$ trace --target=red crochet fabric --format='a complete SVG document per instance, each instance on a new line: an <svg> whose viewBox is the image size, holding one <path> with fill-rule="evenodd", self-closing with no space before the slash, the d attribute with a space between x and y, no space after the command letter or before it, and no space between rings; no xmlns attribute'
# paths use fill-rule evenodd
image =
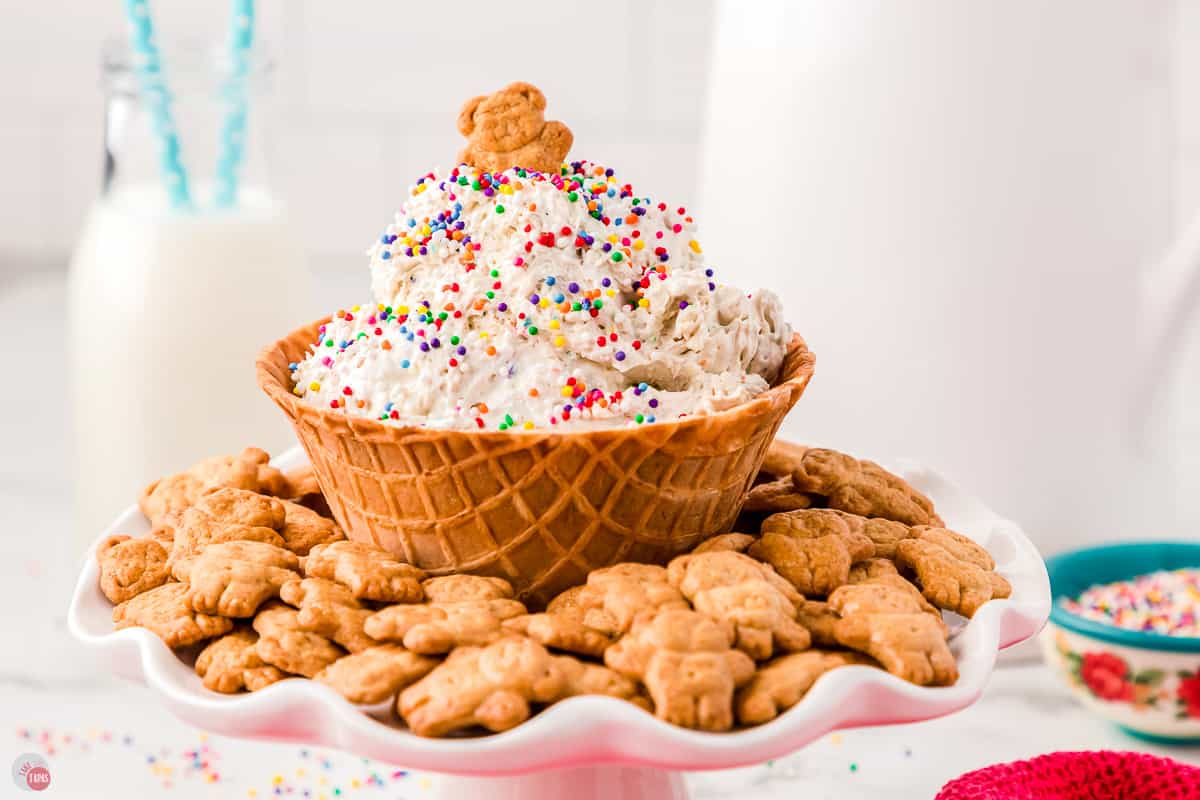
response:
<svg viewBox="0 0 1200 800"><path fill-rule="evenodd" d="M950 782L940 791L934 800L1200 800L1200 769L1165 758L1134 752L1054 752L1031 760L991 766L969 773Z"/></svg>

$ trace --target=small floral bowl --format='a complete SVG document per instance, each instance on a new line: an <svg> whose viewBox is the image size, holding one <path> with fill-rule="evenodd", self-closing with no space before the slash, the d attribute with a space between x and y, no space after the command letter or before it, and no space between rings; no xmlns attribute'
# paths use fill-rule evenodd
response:
<svg viewBox="0 0 1200 800"><path fill-rule="evenodd" d="M1200 743L1200 637L1180 637L1123 629L1075 615L1060 605L1063 599L1076 597L1087 588L1161 570L1200 566L1200 543L1148 542L1105 545L1062 554L1046 561L1054 601L1049 621L1040 638L1047 663L1060 672L1074 695L1087 707L1135 737L1167 744Z"/></svg>

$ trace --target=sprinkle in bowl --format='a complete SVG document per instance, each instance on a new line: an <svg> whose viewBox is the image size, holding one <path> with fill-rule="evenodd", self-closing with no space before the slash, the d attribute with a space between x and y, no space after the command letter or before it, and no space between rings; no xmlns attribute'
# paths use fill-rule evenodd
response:
<svg viewBox="0 0 1200 800"><path fill-rule="evenodd" d="M1072 612L1064 602L1074 600L1092 588L1166 571L1200 567L1200 543L1176 542L1140 542L1103 545L1060 554L1047 561L1053 599L1050 621L1040 638L1047 662L1060 673L1075 696L1087 707L1134 736L1162 743L1200 743L1200 637L1171 635L1148 630L1134 630ZM1124 599L1129 591L1142 591L1146 582L1099 594ZM1200 599L1194 600L1200 611Z"/></svg>

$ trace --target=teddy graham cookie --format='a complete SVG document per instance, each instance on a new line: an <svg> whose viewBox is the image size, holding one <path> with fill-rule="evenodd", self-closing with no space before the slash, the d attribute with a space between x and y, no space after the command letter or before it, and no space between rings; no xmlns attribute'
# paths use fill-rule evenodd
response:
<svg viewBox="0 0 1200 800"><path fill-rule="evenodd" d="M205 687L214 691L230 694L242 691L256 691L288 677L286 673L264 661L255 649L259 636L252 629L240 628L211 642L200 652L195 663L195 671L201 678Z"/></svg>
<svg viewBox="0 0 1200 800"><path fill-rule="evenodd" d="M688 608L687 602L679 590L669 582L667 570L661 566L631 563L621 563L610 567L594 570L589 575L586 584L565 591L550 602L546 611L552 614L565 615L611 638L619 636L628 631L637 615L665 608Z"/></svg>
<svg viewBox="0 0 1200 800"><path fill-rule="evenodd" d="M299 560L293 553L275 545L256 541L231 541L208 545L197 556L180 560L172 566L173 575L188 587L188 603L197 611L232 618L252 617L261 605L278 596L282 585L299 578Z"/></svg>
<svg viewBox="0 0 1200 800"><path fill-rule="evenodd" d="M201 645L194 667L206 689L226 694L261 691L284 679L311 678L358 705L392 704L408 730L424 737L510 729L547 706L582 695L602 695L630 702L675 725L708 732L766 723L799 704L825 674L849 666L878 668L919 686L950 686L959 676L942 609L970 617L987 601L1012 593L986 548L947 528L912 523L917 518L938 519L932 505L896 477L849 456L777 441L768 455L769 479L803 485L806 500L781 502L749 528L715 536L665 565L625 562L592 571L541 609L525 607L504 578L459 574L431 577L373 544L345 540L337 524L306 506L264 490L275 479L256 453L210 460L173 479L196 490L187 496L165 493L179 502L147 537L112 536L97 548L100 589L113 603L116 628L144 626L173 648ZM292 473L284 495L314 489L309 475ZM195 489L204 474L214 483Z"/></svg>
<svg viewBox="0 0 1200 800"><path fill-rule="evenodd" d="M168 647L177 648L193 644L227 633L233 626L233 621L228 618L195 611L190 601L190 587L183 583L173 582L164 584L137 595L114 607L112 618L117 630L133 627L146 628L160 638Z"/></svg>
<svg viewBox="0 0 1200 800"><path fill-rule="evenodd" d="M771 565L799 591L806 596L825 596L848 581L849 570L853 563L875 555L875 546L854 520L866 521L828 509L807 509L774 514L763 521L760 539L747 549L749 555Z"/></svg>
<svg viewBox="0 0 1200 800"><path fill-rule="evenodd" d="M304 560L304 572L309 577L322 578L339 583L348 588L356 599L400 603L417 603L425 598L421 583L426 573L410 565L400 562L386 550L371 544L349 541L336 541L329 544L321 544L314 547Z"/></svg>
<svg viewBox="0 0 1200 800"><path fill-rule="evenodd" d="M113 604L122 603L144 592L166 583L171 578L167 563L168 551L154 538L136 539L122 535L113 535L104 540L97 548L96 555L100 570L100 589Z"/></svg>
<svg viewBox="0 0 1200 800"><path fill-rule="evenodd" d="M286 583L280 588L280 599L298 610L297 622L302 629L329 638L353 654L376 646L378 642L367 635L364 630L366 621L374 612L362 605L346 587L333 581L321 578L307 578Z"/></svg>
<svg viewBox="0 0 1200 800"><path fill-rule="evenodd" d="M337 660L315 673L314 680L332 687L349 701L356 704L375 704L394 697L398 692L425 676L439 664L438 659L412 652L399 645L385 644L369 647Z"/></svg>
<svg viewBox="0 0 1200 800"><path fill-rule="evenodd" d="M938 617L925 611L912 595L888 583L868 582L840 587L829 597L828 606L838 617L833 626L834 637L840 645L870 655L889 672L916 685L951 685L957 680L958 672L954 657L947 644L945 626Z"/></svg>
<svg viewBox="0 0 1200 800"><path fill-rule="evenodd" d="M986 550L969 538L945 528L919 526L913 529L913 537L897 543L897 562L914 574L925 598L937 607L953 611L968 618L973 616L983 604L994 598L1001 599L1011 596L1011 586L1006 579L994 572L995 562Z"/></svg>
<svg viewBox="0 0 1200 800"><path fill-rule="evenodd" d="M270 456L260 448L248 447L236 456L218 456L206 459L181 472L154 481L144 489L138 501L140 508L153 525L159 525L182 513L193 505L205 491L214 488L238 488L253 492L275 495L288 492L288 484L282 473L269 464Z"/></svg>
<svg viewBox="0 0 1200 800"><path fill-rule="evenodd" d="M811 650L806 652L784 655L759 668L749 683L737 692L736 709L738 721L744 725L755 725L767 722L798 703L822 675L835 669L846 666L878 666L869 657L850 651Z"/></svg>
<svg viewBox="0 0 1200 800"><path fill-rule="evenodd" d="M805 602L790 586L768 566L734 551L717 551L676 557L668 566L668 577L698 611L717 621L731 624L736 634L736 647L757 661L770 658L775 651L793 652L805 649L811 644L810 632L796 621L796 609Z"/></svg>
<svg viewBox="0 0 1200 800"><path fill-rule="evenodd" d="M412 731L422 736L441 736L478 726L494 732L507 730L528 719L535 708L584 694L599 694L640 703L636 683L600 664L586 663L569 656L554 656L537 642L521 636L506 636L485 647L470 646L457 648L425 677L400 693L396 707Z"/></svg>
<svg viewBox="0 0 1200 800"><path fill-rule="evenodd" d="M301 623L297 610L277 601L272 601L259 610L252 623L253 630L260 636L255 645L255 652L261 660L285 672L311 678L345 655L345 651L326 637L307 630Z"/></svg>
<svg viewBox="0 0 1200 800"><path fill-rule="evenodd" d="M489 644L505 635L504 621L526 613L526 607L516 600L505 598L393 605L375 613L366 619L364 629L369 636L377 641L401 643L410 650L424 654L443 654L461 646L475 646Z"/></svg>
<svg viewBox="0 0 1200 800"><path fill-rule="evenodd" d="M736 635L732 624L720 624L700 612L678 608L667 608L653 615L639 618L629 633L605 652L605 662L607 666L645 686L651 698L656 716L675 725L707 731L727 731L734 725L733 696L736 689L750 681L755 671L754 661L742 651L733 648Z"/></svg>
<svg viewBox="0 0 1200 800"><path fill-rule="evenodd" d="M488 172L497 173L512 167L521 167L545 173L557 173L573 141L573 134L562 122L544 120L546 98L537 87L525 82L515 82L491 94L472 98L463 105L457 123L458 131L469 140L458 156L459 162L470 164Z"/></svg>
<svg viewBox="0 0 1200 800"><path fill-rule="evenodd" d="M792 474L793 483L798 490L821 497L828 507L867 517L879 517L912 525L941 525L941 520L934 511L932 502L902 479L873 462L828 449L810 448L804 452Z"/></svg>

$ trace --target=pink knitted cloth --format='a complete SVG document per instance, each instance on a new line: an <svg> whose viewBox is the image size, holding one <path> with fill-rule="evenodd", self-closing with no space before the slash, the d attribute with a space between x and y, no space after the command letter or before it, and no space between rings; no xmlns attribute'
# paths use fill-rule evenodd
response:
<svg viewBox="0 0 1200 800"><path fill-rule="evenodd" d="M991 766L969 773L950 782L940 791L934 800L1200 800L1200 769L1165 758L1134 752L1097 751L1093 752L1063 752L1048 754L1029 760Z"/></svg>

